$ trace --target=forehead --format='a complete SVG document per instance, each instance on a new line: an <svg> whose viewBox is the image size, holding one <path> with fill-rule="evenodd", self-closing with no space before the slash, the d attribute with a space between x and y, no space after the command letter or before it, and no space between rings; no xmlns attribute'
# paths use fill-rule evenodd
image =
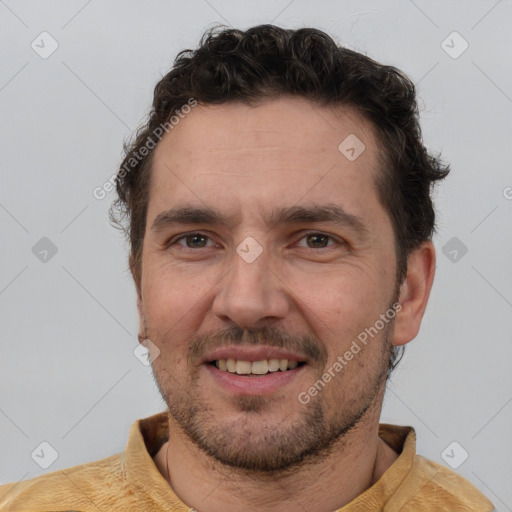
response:
<svg viewBox="0 0 512 512"><path fill-rule="evenodd" d="M148 219L178 203L222 207L229 215L241 209L248 211L253 207L261 212L268 202L269 210L277 206L290 206L309 202L338 204L357 215L378 207L374 178L377 167L378 153L377 143L371 124L349 107L324 108L301 98L284 98L266 101L254 108L235 101L219 105L196 106L164 137L155 150L153 161Z"/></svg>
<svg viewBox="0 0 512 512"><path fill-rule="evenodd" d="M339 144L350 135L357 136L371 150L375 143L375 137L370 123L349 106L323 107L302 98L283 97L279 99L267 100L256 106L249 106L239 102L230 102L218 105L199 105L181 118L179 123L168 133L157 147L155 157L156 164L163 157L166 149L176 152L175 164L179 164L179 157L186 157L190 162L201 163L212 151L230 153L234 157L239 153L253 149L288 156L288 160L281 162L284 166L288 162L292 165L298 161L305 162L317 158L319 152L325 152L325 158L330 154L333 160L341 156Z"/></svg>

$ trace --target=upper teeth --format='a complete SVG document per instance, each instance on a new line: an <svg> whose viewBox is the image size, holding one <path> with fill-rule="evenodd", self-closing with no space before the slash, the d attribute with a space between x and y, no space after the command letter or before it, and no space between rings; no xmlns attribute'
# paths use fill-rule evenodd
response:
<svg viewBox="0 0 512 512"><path fill-rule="evenodd" d="M286 359L270 359L251 362L252 361L236 360L231 358L229 359L220 359L215 362L217 367L221 370L242 375L254 374L261 375L265 374L268 372L274 372L279 370L283 371L296 368L298 364L298 361L289 361Z"/></svg>

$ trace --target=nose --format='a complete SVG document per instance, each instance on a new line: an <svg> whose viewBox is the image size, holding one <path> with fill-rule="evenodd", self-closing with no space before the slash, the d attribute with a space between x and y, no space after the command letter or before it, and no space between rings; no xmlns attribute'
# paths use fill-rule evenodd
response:
<svg viewBox="0 0 512 512"><path fill-rule="evenodd" d="M267 321L271 319L275 321L285 318L289 310L290 304L286 286L274 271L270 269L270 262L264 251L257 259L249 263L236 253L233 259L233 264L220 283L220 288L214 300L212 312L224 322L234 322L242 328L258 327L263 320Z"/></svg>

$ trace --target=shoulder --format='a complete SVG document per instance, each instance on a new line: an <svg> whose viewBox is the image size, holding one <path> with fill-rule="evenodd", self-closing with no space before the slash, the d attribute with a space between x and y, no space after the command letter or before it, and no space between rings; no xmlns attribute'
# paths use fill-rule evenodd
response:
<svg viewBox="0 0 512 512"><path fill-rule="evenodd" d="M421 510L434 510L438 512L490 512L494 510L494 506L474 485L457 473L420 455L416 455L410 472L398 490L396 498L402 507L400 512L409 512Z"/></svg>
<svg viewBox="0 0 512 512"><path fill-rule="evenodd" d="M117 454L100 460L56 471L27 480L0 486L0 511L30 511L34 512L81 511L101 509L101 506L110 505L109 510L114 510L110 496L119 496L126 491L124 473L123 454Z"/></svg>

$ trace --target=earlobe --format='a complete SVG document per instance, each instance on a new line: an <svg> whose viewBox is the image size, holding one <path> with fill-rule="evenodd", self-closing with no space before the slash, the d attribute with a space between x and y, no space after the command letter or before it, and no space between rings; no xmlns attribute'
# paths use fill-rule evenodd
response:
<svg viewBox="0 0 512 512"><path fill-rule="evenodd" d="M418 333L427 305L433 283L436 265L436 258L435 249L433 244L430 240L422 243L420 247L409 253L407 275L400 289L399 303L401 304L401 310L397 313L393 337L393 345L403 345L415 338Z"/></svg>
<svg viewBox="0 0 512 512"><path fill-rule="evenodd" d="M138 314L139 328L138 337L140 343L145 339L146 335L145 317L144 317L142 297L140 284L137 273L135 269L134 259L132 255L130 255L129 260L129 265L132 276L134 280L137 296L137 308Z"/></svg>
<svg viewBox="0 0 512 512"><path fill-rule="evenodd" d="M135 285L138 298L142 297L141 296L140 281L140 277L138 272L133 254L130 254L129 259L129 268Z"/></svg>
<svg viewBox="0 0 512 512"><path fill-rule="evenodd" d="M144 338L145 336L145 326L142 303L140 296L138 296L137 299L137 304L138 318L139 328L138 337L140 343Z"/></svg>

